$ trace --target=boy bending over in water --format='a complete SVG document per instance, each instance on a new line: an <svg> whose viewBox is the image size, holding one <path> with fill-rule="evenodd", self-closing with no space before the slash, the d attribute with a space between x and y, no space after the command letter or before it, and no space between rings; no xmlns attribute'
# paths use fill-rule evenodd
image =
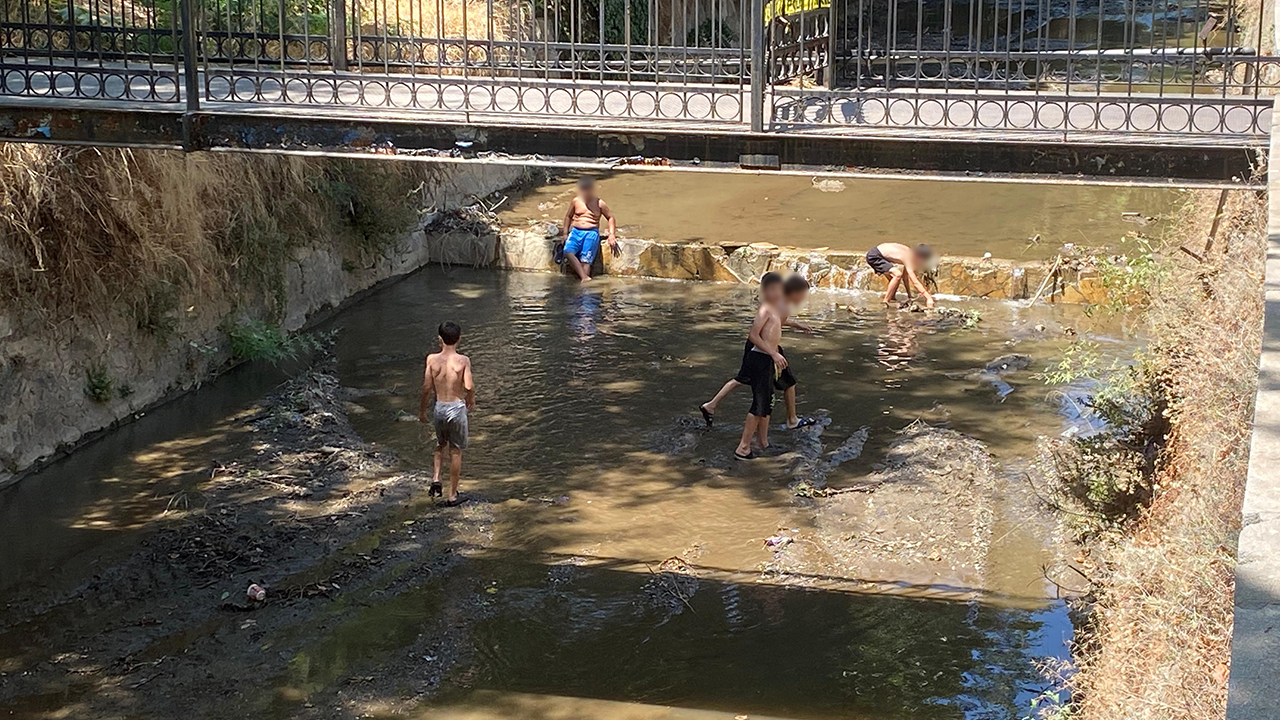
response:
<svg viewBox="0 0 1280 720"><path fill-rule="evenodd" d="M761 278L760 291L763 304L772 302L768 298L780 290L781 302L773 303L778 308L782 325L808 333L812 333L812 327L789 318L789 314L797 309L806 299L810 286L806 278L798 274L793 274L784 281L778 273L768 272ZM787 419L783 429L793 429L814 423L813 418L799 418L796 409L796 380L788 364L781 372L775 383L775 388L783 391ZM698 407L708 427L713 423L716 410L720 402L739 386L749 383L740 369L738 377L728 380L714 398ZM756 344L750 336L744 348L743 369ZM780 346L777 351L785 358L785 353Z"/></svg>
<svg viewBox="0 0 1280 720"><path fill-rule="evenodd" d="M897 290L905 274L909 283L907 292L909 298L912 286L925 299L926 307L933 308L935 304L919 277L919 273L923 270L932 256L932 250L928 245L920 244L913 249L899 243L882 243L866 253L866 261L876 274L888 277L888 286L883 300L884 304L892 304L895 300Z"/></svg>
<svg viewBox="0 0 1280 720"><path fill-rule="evenodd" d="M600 249L600 217L607 219L608 225L606 240L615 256L621 253L615 237L616 222L608 205L596 195L594 178L583 176L578 182L576 195L571 201L565 216L562 229L565 237L564 246L564 256L571 268L582 281L589 280L591 267Z"/></svg>
<svg viewBox="0 0 1280 720"><path fill-rule="evenodd" d="M439 326L440 352L426 356L420 404L419 421L425 423L429 399L434 395L434 427L437 438L437 446L434 455L434 476L429 491L429 496L442 496L441 469L445 458L449 455L450 469L450 490L446 505L453 506L459 504L458 490L463 452L467 445L468 433L467 411L474 408L474 392L471 364L468 357L457 352L456 347L460 339L461 329L457 323L445 322Z"/></svg>

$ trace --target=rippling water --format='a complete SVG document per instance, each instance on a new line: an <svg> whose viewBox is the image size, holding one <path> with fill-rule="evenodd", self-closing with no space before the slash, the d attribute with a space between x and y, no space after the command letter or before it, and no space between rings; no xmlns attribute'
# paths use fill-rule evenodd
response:
<svg viewBox="0 0 1280 720"><path fill-rule="evenodd" d="M472 356L478 390L462 487L501 504L489 569L506 600L482 626L478 684L422 708L426 717L699 717L702 711L784 717L1015 717L1043 683L1030 666L1034 656L1064 656L1071 630L1062 604L1050 599L1039 569L1048 557L1042 524L1023 525L1021 493L1002 498L984 586L963 594L923 586L901 594L867 591L851 578L830 577L821 591L765 584L758 571L770 555L761 540L781 528L808 522L787 488L788 477L768 462L744 467L729 459L750 397L744 389L721 405L715 427L702 432L695 408L735 372L755 300L752 287L606 279L585 287L548 275L432 270L363 303L339 319L342 382L355 387L400 388L404 394L371 396L354 418L363 436L388 444L412 463L428 467L430 444L416 424L391 421L415 411L422 352L433 344L435 325L448 318L463 325L462 351ZM1010 468L1029 458L1035 435L1060 430L1064 419L1034 374L1062 346L1063 328L1085 320L1077 308L1022 309L1008 304L976 303L984 318L976 330L932 324L921 315L881 309L871 297L816 292L804 318L819 330L814 338L789 333L783 340L797 375L800 413L827 411L834 422L825 435L828 451L861 426L870 426L870 440L862 460L841 465L827 479L835 487L866 475L896 431L917 419L944 424L980 439ZM698 586L686 603L645 603L645 589L659 563L675 555L698 565ZM1035 357L1033 369L1003 378L1014 391L1004 398L976 369L1012 350Z"/></svg>
<svg viewBox="0 0 1280 720"><path fill-rule="evenodd" d="M461 490L492 502L492 542L472 555L463 571L490 589L466 677L414 711L430 718L859 718L1018 718L1044 684L1032 666L1037 657L1065 657L1071 623L1041 576L1041 565L1052 557L1047 523L1028 519L1025 489L1017 476L1039 434L1060 432L1065 422L1057 401L1034 375L1062 348L1065 327L1086 329L1081 309L975 302L983 320L971 330L880 307L874 296L815 292L803 318L819 330L814 338L787 332L783 341L796 374L800 414L825 412L832 420L821 440L828 452L865 426L869 434L862 457L834 466L825 479L833 488L858 482L879 461L896 431L917 420L944 425L983 441L1003 468L991 544L979 587L957 588L920 579L850 577L835 565L797 585L777 582L760 572L773 555L762 541L782 528L803 529L813 522L812 506L794 497L785 465L768 460L741 464L730 458L750 398L744 388L721 405L715 426L705 431L695 409L735 373L755 301L751 287L603 278L585 287L552 275L430 268L361 301L320 328L336 329L341 384L375 393L353 393L350 415L364 439L391 447L410 468L431 468L431 440L415 421L423 354L435 345L435 327L446 318L464 326L461 350L472 357L478 391ZM279 377L249 368L106 438L0 495L0 528L5 528L7 577L72 567L105 541L125 543L155 516L157 499L199 479L238 410ZM358 665L375 674L380 660L403 652L430 618L447 611L436 588L369 599L334 627L321 630L286 683L313 688L338 683ZM980 371L992 358L1012 352L1032 355L1032 368L1004 376L1005 396ZM689 575L665 571L676 556L696 570ZM1122 356L1132 341L1109 344Z"/></svg>

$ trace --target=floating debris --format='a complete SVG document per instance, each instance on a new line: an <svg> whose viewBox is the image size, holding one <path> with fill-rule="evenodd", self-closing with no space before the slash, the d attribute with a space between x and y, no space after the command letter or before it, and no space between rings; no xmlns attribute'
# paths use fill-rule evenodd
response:
<svg viewBox="0 0 1280 720"><path fill-rule="evenodd" d="M843 192L846 188L845 183L839 180L833 179L820 179L816 177L812 179L812 186L821 192L828 193L834 193Z"/></svg>
<svg viewBox="0 0 1280 720"><path fill-rule="evenodd" d="M657 157L647 158L643 156L636 155L619 158L612 165L613 167L626 166L638 166L667 167L671 166L671 162L668 158L662 157Z"/></svg>

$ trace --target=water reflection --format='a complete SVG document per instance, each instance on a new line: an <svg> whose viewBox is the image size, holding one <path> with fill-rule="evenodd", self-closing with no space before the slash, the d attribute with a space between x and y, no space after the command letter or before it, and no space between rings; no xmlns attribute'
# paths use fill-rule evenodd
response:
<svg viewBox="0 0 1280 720"><path fill-rule="evenodd" d="M898 311L887 310L885 332L878 338L876 354L877 362L889 373L882 382L885 389L901 388L906 378L898 373L909 369L919 350L917 338L920 328L917 320Z"/></svg>

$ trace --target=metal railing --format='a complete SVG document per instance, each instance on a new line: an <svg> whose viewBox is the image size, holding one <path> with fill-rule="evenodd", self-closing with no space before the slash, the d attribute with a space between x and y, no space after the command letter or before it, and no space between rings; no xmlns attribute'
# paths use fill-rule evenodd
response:
<svg viewBox="0 0 1280 720"><path fill-rule="evenodd" d="M582 117L664 122L742 123L760 131L804 128L1023 131L1030 133L1123 132L1254 142L1268 131L1271 98L1280 87L1280 59L1265 52L1261 0L463 0L0 0L0 94L177 103L248 103L536 116L542 123L570 122Z"/></svg>
<svg viewBox="0 0 1280 720"><path fill-rule="evenodd" d="M1260 0L851 0L842 5L835 38L839 91L830 92L783 89L775 106L774 121L784 125L872 125L901 128L1148 133L1203 136L1264 136L1268 131L1271 99L1280 87L1280 59L1263 52L1264 29L1272 23Z"/></svg>

